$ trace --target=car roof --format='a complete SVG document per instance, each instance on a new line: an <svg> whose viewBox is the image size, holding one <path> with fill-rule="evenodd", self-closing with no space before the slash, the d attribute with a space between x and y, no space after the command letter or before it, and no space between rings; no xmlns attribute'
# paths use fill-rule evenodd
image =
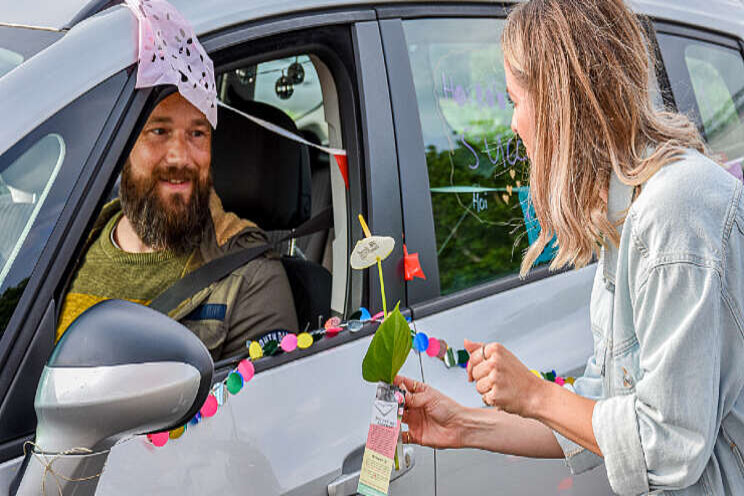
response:
<svg viewBox="0 0 744 496"><path fill-rule="evenodd" d="M16 0L0 0L0 25L24 25L56 30L69 30L60 39L0 78L0 94L14 96L0 99L0 115L13 117L13 125L0 126L0 155L29 132L63 107L101 82L135 63L137 58L138 30L135 16L116 0L47 0L42 7L39 0L20 2ZM345 7L372 9L372 4L367 0L170 0L192 24L196 33L202 35L245 22L285 15ZM744 0L707 0L703 6L699 0L628 0L635 11L662 20L668 20L730 34L744 40ZM374 5L416 4L422 1L388 0ZM452 5L454 1L428 0L426 4L439 3ZM466 2L470 4L496 3L482 0Z"/></svg>
<svg viewBox="0 0 744 496"><path fill-rule="evenodd" d="M206 2L202 0L170 0L194 25L197 33L202 34L235 23L235 19L244 20L253 20L315 10L345 7L367 7L374 3L394 4L398 3L496 3L492 0L469 0L465 2L454 0L389 0L383 2L373 2L365 0L213 0ZM119 0L36 0L21 2L14 0L0 0L0 24L11 24L59 30L68 29L88 17L117 3L124 3ZM709 18L728 21L738 19L739 23L744 23L744 0L708 0L704 2L697 0L628 0L638 12L672 20L683 19L694 24L696 19L704 20Z"/></svg>

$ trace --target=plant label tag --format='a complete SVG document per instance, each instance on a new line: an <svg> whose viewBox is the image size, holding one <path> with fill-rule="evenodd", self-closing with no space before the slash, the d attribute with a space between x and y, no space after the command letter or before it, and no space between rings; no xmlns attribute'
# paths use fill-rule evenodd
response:
<svg viewBox="0 0 744 496"><path fill-rule="evenodd" d="M364 496L387 496L391 475L395 462L396 449L399 437L404 398L399 388L380 381L377 389L376 398L373 404L371 421L364 453L357 492Z"/></svg>
<svg viewBox="0 0 744 496"><path fill-rule="evenodd" d="M395 241L392 237L376 236L372 236L358 241L350 257L350 263L353 268L359 270L365 269L377 263L377 260L383 260L388 257L395 247Z"/></svg>

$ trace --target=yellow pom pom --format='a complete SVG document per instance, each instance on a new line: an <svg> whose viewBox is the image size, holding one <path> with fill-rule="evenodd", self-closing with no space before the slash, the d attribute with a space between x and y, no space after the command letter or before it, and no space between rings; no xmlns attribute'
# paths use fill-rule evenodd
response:
<svg viewBox="0 0 744 496"><path fill-rule="evenodd" d="M169 438L172 439L177 439L182 436L185 431L186 428L184 424L184 426L179 427L170 431L169 434Z"/></svg>
<svg viewBox="0 0 744 496"><path fill-rule="evenodd" d="M250 345L249 350L249 354L252 360L255 360L262 357L263 355L263 351L260 345L257 341L253 341Z"/></svg>
<svg viewBox="0 0 744 496"><path fill-rule="evenodd" d="M537 376L537 377L542 379L542 375L536 370L532 369L533 370L530 370L533 374Z"/></svg>
<svg viewBox="0 0 744 496"><path fill-rule="evenodd" d="M304 333L299 334L297 338L298 342L298 347L301 349L306 349L310 347L313 343L313 339L311 335L306 332L302 332Z"/></svg>

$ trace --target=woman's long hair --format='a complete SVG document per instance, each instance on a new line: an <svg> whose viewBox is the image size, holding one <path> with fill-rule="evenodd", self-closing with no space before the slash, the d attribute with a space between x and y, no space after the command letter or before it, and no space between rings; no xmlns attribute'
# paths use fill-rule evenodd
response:
<svg viewBox="0 0 744 496"><path fill-rule="evenodd" d="M696 127L685 115L655 110L650 97L650 71L656 67L639 21L621 0L532 0L515 8L508 17L502 38L505 60L520 85L528 91L535 116L535 133L530 170L531 198L542 229L539 237L525 253L520 274L525 276L555 234L559 252L550 266L553 270L570 264L577 268L587 265L603 245L619 243L619 233L607 216L607 203L600 191L607 191L612 170L627 185L640 186L663 166L676 160L689 147L705 153L705 145Z"/></svg>

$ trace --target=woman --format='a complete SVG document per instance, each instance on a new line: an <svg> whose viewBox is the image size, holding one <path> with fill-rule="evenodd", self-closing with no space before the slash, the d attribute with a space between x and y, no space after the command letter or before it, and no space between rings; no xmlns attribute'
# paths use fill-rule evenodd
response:
<svg viewBox="0 0 744 496"><path fill-rule="evenodd" d="M543 232L524 257L521 274L525 275L554 234L560 249L551 267L588 265L596 254L600 256L590 305L595 352L573 389L538 379L502 345L464 342L471 355L467 374L491 409L468 409L424 384L401 377L396 380L410 391L403 419L409 426L403 441L441 448L473 447L532 457L564 457L575 474L604 462L612 489L619 494L638 494L660 489L676 494L744 494L744 385L744 202L741 183L705 156L705 146L693 124L682 115L654 111L649 93L650 63L640 23L620 0L531 0L511 12L502 35L508 92L514 103L512 129L522 137L531 161L531 195Z"/></svg>

